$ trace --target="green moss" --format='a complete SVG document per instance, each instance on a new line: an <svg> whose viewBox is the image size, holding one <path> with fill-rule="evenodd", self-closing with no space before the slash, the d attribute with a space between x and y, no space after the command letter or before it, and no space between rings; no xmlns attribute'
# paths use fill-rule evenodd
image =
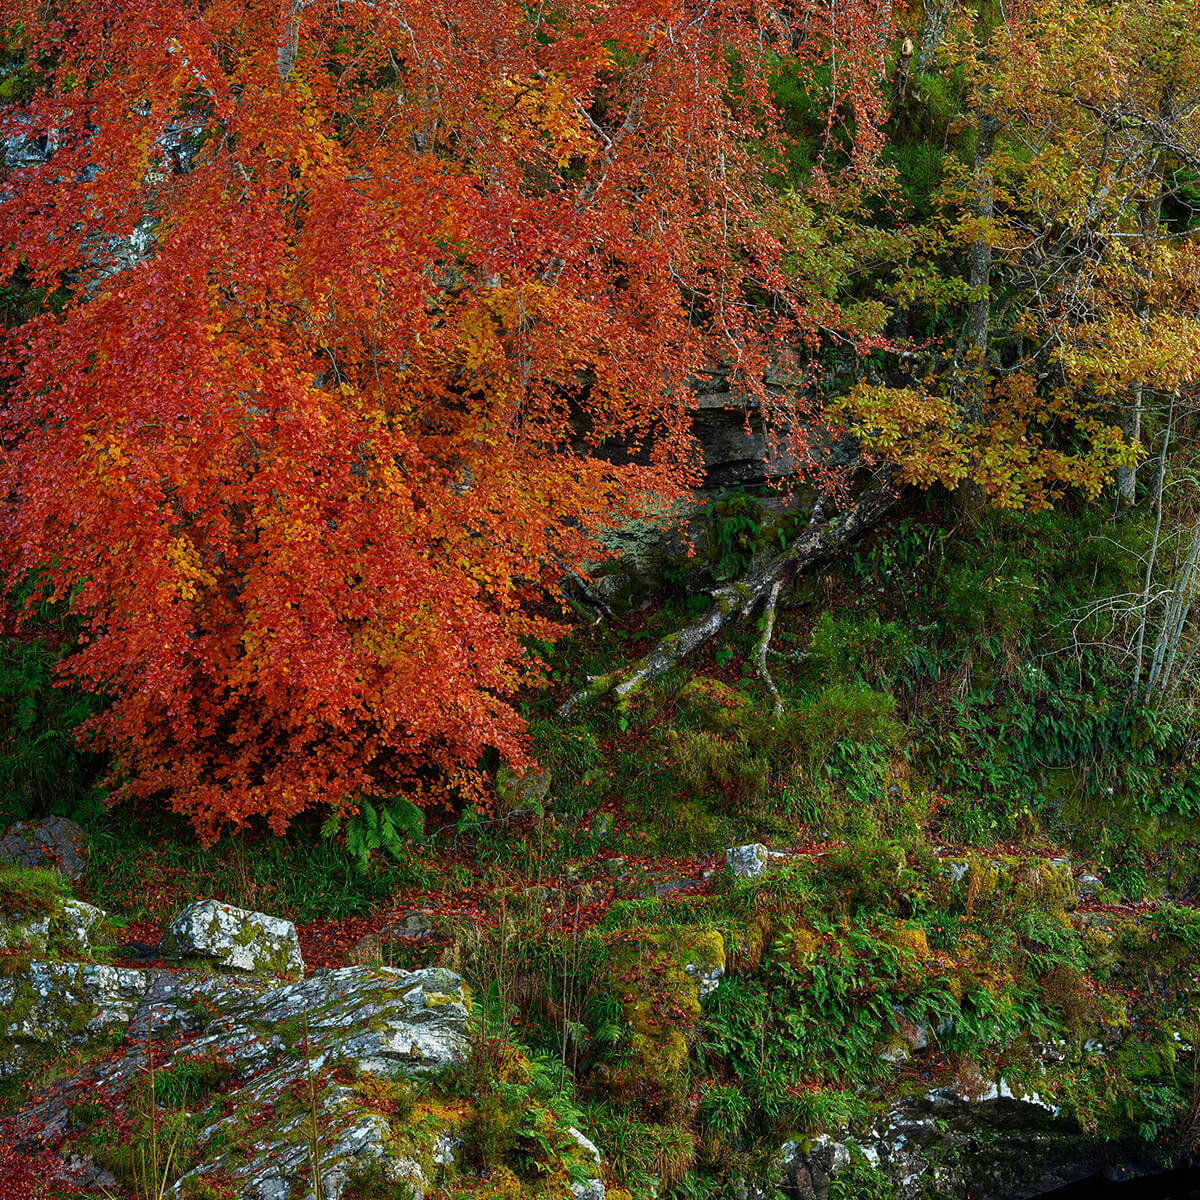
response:
<svg viewBox="0 0 1200 1200"><path fill-rule="evenodd" d="M719 680L697 676L689 681L680 692L677 699L682 708L712 729L721 732L741 726L752 716L754 709L749 697Z"/></svg>
<svg viewBox="0 0 1200 1200"><path fill-rule="evenodd" d="M656 1091L662 1102L670 1106L681 1101L691 1038L701 1011L697 974L725 968L724 940L719 930L670 925L655 930L624 931L612 939L609 985L622 1006L625 1025L624 1036L629 1058L612 1075L613 1085L620 1088L648 1087Z"/></svg>
<svg viewBox="0 0 1200 1200"><path fill-rule="evenodd" d="M68 1013L67 1028L69 1032L77 1037L85 1034L98 1011L96 1004L88 999L82 999L69 1006Z"/></svg>
<svg viewBox="0 0 1200 1200"><path fill-rule="evenodd" d="M27 980L21 980L16 989L15 996L3 1015L3 1020L7 1026L19 1026L27 1019L34 1010L39 998L37 993Z"/></svg>

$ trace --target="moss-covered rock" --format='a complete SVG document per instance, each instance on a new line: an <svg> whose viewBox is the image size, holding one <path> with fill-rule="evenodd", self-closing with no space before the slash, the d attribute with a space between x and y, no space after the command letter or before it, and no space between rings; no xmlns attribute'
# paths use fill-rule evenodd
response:
<svg viewBox="0 0 1200 1200"><path fill-rule="evenodd" d="M79 824L67 818L55 816L36 821L21 822L9 827L0 839L0 864L26 868L43 868L71 880L80 880L86 869L87 834Z"/></svg>
<svg viewBox="0 0 1200 1200"><path fill-rule="evenodd" d="M683 687L678 696L679 705L696 719L714 731L723 732L743 726L755 714L752 700L745 694L719 680L696 675Z"/></svg>
<svg viewBox="0 0 1200 1200"><path fill-rule="evenodd" d="M627 1063L611 1072L613 1085L624 1088L648 1088L668 1107L680 1100L691 1039L694 1035L702 998L714 989L726 966L724 939L719 930L680 926L624 931L612 936L609 984L623 1005L629 1054Z"/></svg>
<svg viewBox="0 0 1200 1200"><path fill-rule="evenodd" d="M244 910L215 900L205 900L191 904L174 918L164 933L160 949L164 957L209 962L214 966L225 969L291 977L302 976L305 970L294 923L262 913Z"/></svg>

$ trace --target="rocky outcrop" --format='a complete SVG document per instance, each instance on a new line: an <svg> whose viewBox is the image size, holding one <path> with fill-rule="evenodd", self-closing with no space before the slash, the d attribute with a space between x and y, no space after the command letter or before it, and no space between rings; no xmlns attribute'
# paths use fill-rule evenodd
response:
<svg viewBox="0 0 1200 1200"><path fill-rule="evenodd" d="M291 922L261 913L244 910L213 900L204 900L188 906L170 924L162 938L161 951L165 958L207 961L222 969L287 976L302 976L305 970L295 927Z"/></svg>
<svg viewBox="0 0 1200 1200"><path fill-rule="evenodd" d="M842 1135L839 1141L825 1135L805 1144L787 1142L781 1149L777 1187L788 1200L825 1200L831 1180L857 1162L880 1174L903 1200L955 1200L963 1195L982 1200L1022 1200L1095 1175L1129 1178L1158 1167L1136 1146L1101 1141L1059 1116L1057 1109L1036 1095L1018 1096L1003 1080L973 1096L950 1088L938 1089L894 1103L865 1129ZM736 1191L743 1200L760 1200L773 1193L743 1182Z"/></svg>
<svg viewBox="0 0 1200 1200"><path fill-rule="evenodd" d="M32 954L45 955L52 952L65 956L82 956L90 953L92 936L103 924L106 914L98 908L72 898L56 900L52 912L36 914L9 914L0 912L0 950L23 949Z"/></svg>
<svg viewBox="0 0 1200 1200"><path fill-rule="evenodd" d="M233 1063L238 1078L247 1081L236 1090L236 1111L213 1122L198 1133L200 1161L180 1180L216 1177L230 1180L245 1200L277 1200L302 1193L310 1184L314 1143L319 1154L325 1196L334 1200L355 1173L374 1161L391 1178L407 1177L419 1185L432 1173L437 1140L436 1131L417 1156L393 1154L394 1137L386 1115L365 1106L362 1078L385 1080L443 1069L462 1059L467 1049L466 1024L468 1003L460 977L442 969L407 972L384 969L346 968L314 974L311 978L274 989L223 1010L187 1053ZM293 1106L279 1103L286 1096L300 1097Z"/></svg>
<svg viewBox="0 0 1200 1200"><path fill-rule="evenodd" d="M389 1179L408 1178L418 1192L453 1152L453 1137L434 1123L424 1122L416 1133L392 1128L388 1087L401 1077L440 1071L462 1060L468 1048L466 1025L469 1002L459 975L438 968L413 972L360 968L320 971L299 982L269 988L261 978L36 961L17 979L0 980L0 1001L9 1013L0 1047L18 1070L30 1048L91 1050L91 1062L27 1105L21 1114L26 1145L62 1137L78 1125L81 1107L136 1110L135 1090L146 1088L147 1046L155 1046L157 1096L172 1094L172 1078L209 1079L222 1087L221 1104L210 1095L188 1095L193 1105L190 1158L172 1184L174 1196L194 1194L201 1183L218 1179L243 1200L300 1200L310 1186L314 1147L319 1158L325 1200L337 1200L349 1179L373 1165Z"/></svg>
<svg viewBox="0 0 1200 1200"><path fill-rule="evenodd" d="M972 1196L982 1200L1022 1200L1120 1165L1127 1174L1152 1169L1136 1150L1086 1135L1075 1123L1060 1119L1055 1107L1033 1094L1019 1098L1002 1081L975 1098L946 1089L933 1091L891 1107L858 1144L865 1157L896 1182L902 1195Z"/></svg>
<svg viewBox="0 0 1200 1200"><path fill-rule="evenodd" d="M8 827L0 841L0 864L30 868L47 867L57 870L71 880L79 880L86 870L86 832L75 822L63 817L51 817L35 822L21 822Z"/></svg>
<svg viewBox="0 0 1200 1200"><path fill-rule="evenodd" d="M37 1060L88 1051L107 1051L129 1039L140 1040L153 1034L198 1033L204 1025L205 1013L242 995L242 987L232 978L162 970L141 970L94 963L34 959L21 972L0 978L0 1077L12 1077Z"/></svg>
<svg viewBox="0 0 1200 1200"><path fill-rule="evenodd" d="M570 1187L574 1200L605 1200L606 1190L601 1175L601 1155L595 1144L579 1130L572 1126L567 1126L565 1133L575 1146L574 1158L585 1170L587 1177L571 1184Z"/></svg>

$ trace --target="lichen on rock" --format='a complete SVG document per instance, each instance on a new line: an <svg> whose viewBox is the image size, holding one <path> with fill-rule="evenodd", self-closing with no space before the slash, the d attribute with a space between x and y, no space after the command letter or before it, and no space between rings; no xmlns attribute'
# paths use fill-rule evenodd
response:
<svg viewBox="0 0 1200 1200"><path fill-rule="evenodd" d="M280 918L245 910L212 899L191 904L175 917L163 935L161 949L165 958L204 960L224 969L295 977L304 975L305 968L294 923Z"/></svg>

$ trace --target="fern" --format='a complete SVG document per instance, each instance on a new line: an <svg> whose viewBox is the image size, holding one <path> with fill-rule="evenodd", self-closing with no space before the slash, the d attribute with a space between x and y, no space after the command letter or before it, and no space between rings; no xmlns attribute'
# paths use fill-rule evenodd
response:
<svg viewBox="0 0 1200 1200"><path fill-rule="evenodd" d="M403 861L412 845L424 838L424 815L421 809L404 797L397 797L377 807L366 799L359 800L358 813L346 819L344 827L345 846L349 854L356 859L360 871L366 871L372 855L380 851L396 861ZM338 814L333 814L326 822L321 831L328 837L337 832L339 821Z"/></svg>

